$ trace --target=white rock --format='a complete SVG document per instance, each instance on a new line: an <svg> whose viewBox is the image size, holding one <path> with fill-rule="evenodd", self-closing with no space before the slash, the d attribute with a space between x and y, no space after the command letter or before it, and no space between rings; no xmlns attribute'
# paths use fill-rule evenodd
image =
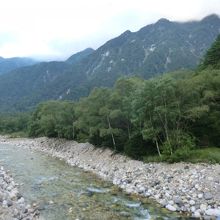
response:
<svg viewBox="0 0 220 220"><path fill-rule="evenodd" d="M200 206L200 210L204 212L207 208L207 205L205 204L201 204Z"/></svg>
<svg viewBox="0 0 220 220"><path fill-rule="evenodd" d="M167 198L171 196L170 195L167 191L165 194L165 198L166 196Z"/></svg>
<svg viewBox="0 0 220 220"><path fill-rule="evenodd" d="M209 209L205 211L206 215L213 216L220 216L220 209Z"/></svg>
<svg viewBox="0 0 220 220"><path fill-rule="evenodd" d="M2 203L2 205L3 207L7 207L7 201L5 199Z"/></svg>
<svg viewBox="0 0 220 220"><path fill-rule="evenodd" d="M196 183L195 188L198 189L199 187L198 183L197 185Z"/></svg>
<svg viewBox="0 0 220 220"><path fill-rule="evenodd" d="M172 200L168 202L170 205L174 205L174 200L173 202Z"/></svg>
<svg viewBox="0 0 220 220"><path fill-rule="evenodd" d="M53 204L55 203L51 200L50 199L49 204Z"/></svg>
<svg viewBox="0 0 220 220"><path fill-rule="evenodd" d="M201 192L199 195L198 193L198 198L201 199L203 198L203 194Z"/></svg>
<svg viewBox="0 0 220 220"><path fill-rule="evenodd" d="M138 193L142 193L146 191L145 187L142 186L138 189Z"/></svg>
<svg viewBox="0 0 220 220"><path fill-rule="evenodd" d="M192 206L191 208L191 212L193 212L193 214L196 210L195 206Z"/></svg>
<svg viewBox="0 0 220 220"><path fill-rule="evenodd" d="M191 206L195 205L195 201L194 200L190 200L189 203Z"/></svg>
<svg viewBox="0 0 220 220"><path fill-rule="evenodd" d="M157 200L160 199L161 195L160 197L160 194L158 194L153 197Z"/></svg>
<svg viewBox="0 0 220 220"><path fill-rule="evenodd" d="M173 206L169 204L167 206L166 204L166 209L168 209L170 211L176 211L176 208Z"/></svg>
<svg viewBox="0 0 220 220"><path fill-rule="evenodd" d="M18 191L17 189L13 189L9 194L9 198L11 199L15 199L17 197Z"/></svg>
<svg viewBox="0 0 220 220"><path fill-rule="evenodd" d="M195 211L193 216L197 218L200 218L201 216L200 212L197 210Z"/></svg>
<svg viewBox="0 0 220 220"><path fill-rule="evenodd" d="M17 202L17 203L21 204L24 203L24 198L22 196Z"/></svg>

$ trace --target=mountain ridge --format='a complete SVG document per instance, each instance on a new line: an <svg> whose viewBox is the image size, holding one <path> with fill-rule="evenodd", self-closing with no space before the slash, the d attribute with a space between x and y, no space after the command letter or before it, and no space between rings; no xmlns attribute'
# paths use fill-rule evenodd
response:
<svg viewBox="0 0 220 220"><path fill-rule="evenodd" d="M37 63L39 62L31 58L25 57L14 57L8 58L0 57L0 75L7 73L13 70L24 66L29 66Z"/></svg>
<svg viewBox="0 0 220 220"><path fill-rule="evenodd" d="M127 30L120 35L108 41L96 50L89 48L73 55L65 61L61 62L52 62L42 63L30 67L17 69L9 73L4 76L0 76L0 100L3 106L0 110L4 110L13 109L21 111L33 108L37 103L51 99L60 100L76 100L83 96L86 96L94 87L107 86L112 86L119 77L137 75L144 78L149 78L167 72L174 71L180 69L192 69L197 66L206 51L220 33L220 18L216 15L211 15L199 21L181 22L175 22L165 19L161 19L154 23L146 26L135 32ZM18 82L22 82L17 86ZM22 85L22 89L18 88ZM14 92L9 88L13 88Z"/></svg>

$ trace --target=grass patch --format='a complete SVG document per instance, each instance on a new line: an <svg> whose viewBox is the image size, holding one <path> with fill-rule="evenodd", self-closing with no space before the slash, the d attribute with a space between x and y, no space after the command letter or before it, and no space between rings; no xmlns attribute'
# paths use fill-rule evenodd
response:
<svg viewBox="0 0 220 220"><path fill-rule="evenodd" d="M202 148L193 150L191 151L189 157L188 157L184 160L179 160L179 161L195 163L220 163L220 148L212 147L205 147L207 148ZM167 160L162 155L161 159L158 155L153 155L155 156L147 156L143 158L143 160L145 163L156 162L167 162Z"/></svg>
<svg viewBox="0 0 220 220"><path fill-rule="evenodd" d="M153 155L149 156L145 156L143 159L144 162L146 163L155 162L160 163L158 162L163 162L163 157L159 157L158 155Z"/></svg>
<svg viewBox="0 0 220 220"><path fill-rule="evenodd" d="M207 147L209 148L204 148L193 150L190 156L187 160L187 162L198 163L198 162L213 163L220 163L220 148L212 147Z"/></svg>
<svg viewBox="0 0 220 220"><path fill-rule="evenodd" d="M19 132L14 132L6 135L10 138L27 138L28 136L29 135L25 132L21 131Z"/></svg>

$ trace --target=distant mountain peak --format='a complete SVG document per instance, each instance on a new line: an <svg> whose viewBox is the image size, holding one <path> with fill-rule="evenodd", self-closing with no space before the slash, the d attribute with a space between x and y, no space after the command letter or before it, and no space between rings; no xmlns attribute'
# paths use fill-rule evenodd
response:
<svg viewBox="0 0 220 220"><path fill-rule="evenodd" d="M164 24L171 23L169 20L165 18L163 18L159 19L156 23L157 24Z"/></svg>
<svg viewBox="0 0 220 220"><path fill-rule="evenodd" d="M27 57L14 57L8 58L0 57L0 75L3 74L4 74L13 70L21 67L33 65L33 64L37 63L37 61Z"/></svg>
<svg viewBox="0 0 220 220"><path fill-rule="evenodd" d="M219 15L215 14L211 14L207 16L202 19L202 22L208 22L215 21L219 21L220 19Z"/></svg>
<svg viewBox="0 0 220 220"><path fill-rule="evenodd" d="M126 31L121 34L123 35L130 35L132 32L130 30L126 30Z"/></svg>

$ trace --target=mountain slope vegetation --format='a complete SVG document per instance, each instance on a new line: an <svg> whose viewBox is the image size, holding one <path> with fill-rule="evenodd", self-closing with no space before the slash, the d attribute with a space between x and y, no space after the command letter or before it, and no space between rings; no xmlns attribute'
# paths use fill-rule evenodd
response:
<svg viewBox="0 0 220 220"><path fill-rule="evenodd" d="M83 96L87 96L93 88L104 86L110 87L114 85L115 81L122 76L131 76L135 75L147 79L153 76L156 76L166 72L174 71L180 69L192 69L196 67L206 51L211 45L220 32L220 18L216 15L211 15L199 21L194 21L182 23L161 19L154 24L148 25L136 32L127 31L114 39L107 42L102 46L96 50L88 49L71 57L65 62L58 62L42 63L34 66L17 69L6 75L0 77L0 100L1 102L0 111L24 111L33 108L37 103L47 100L77 100Z"/></svg>
<svg viewBox="0 0 220 220"><path fill-rule="evenodd" d="M215 69L220 69L220 35L219 35L216 40L211 47L207 52L200 66L200 69L205 69L209 67Z"/></svg>
<svg viewBox="0 0 220 220"><path fill-rule="evenodd" d="M108 147L116 152L120 152L136 159L155 158L159 161L177 162L178 161L197 161L220 162L219 156L220 130L220 71L215 64L219 62L218 52L212 49L218 46L219 39L218 37L206 54L204 60L201 65L208 64L202 70L198 69L194 71L180 71L169 73L149 79L145 80L139 77L123 77L117 80L113 88L95 88L88 96L81 99L77 102L63 101L50 101L39 104L35 111L30 114L25 113L14 116L6 116L4 115L0 117L0 132L14 132L23 131L32 137L44 136L70 139L74 139L81 142L89 142L98 147ZM211 57L210 62L206 61L207 57ZM206 149L215 146L214 148ZM213 57L215 61L213 64Z"/></svg>
<svg viewBox="0 0 220 220"><path fill-rule="evenodd" d="M21 57L6 58L0 57L0 75L3 74L7 73L15 69L25 66L29 66L34 64L38 62L34 60L29 58L19 58Z"/></svg>

